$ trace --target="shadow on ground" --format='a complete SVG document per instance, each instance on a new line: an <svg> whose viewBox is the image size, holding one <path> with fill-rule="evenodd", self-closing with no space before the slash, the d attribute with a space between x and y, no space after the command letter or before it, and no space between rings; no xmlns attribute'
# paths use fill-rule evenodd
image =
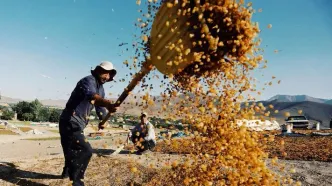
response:
<svg viewBox="0 0 332 186"><path fill-rule="evenodd" d="M97 156L105 156L110 155L117 150L115 149L116 150L110 149L93 149L93 153L97 154ZM132 154L131 151L127 150L122 150L117 154Z"/></svg>
<svg viewBox="0 0 332 186"><path fill-rule="evenodd" d="M39 183L32 181L30 180L32 179L61 179L60 175L56 175L46 174L35 172L20 170L15 164L6 162L0 162L0 179L6 181L6 182L21 186L47 186L44 184Z"/></svg>

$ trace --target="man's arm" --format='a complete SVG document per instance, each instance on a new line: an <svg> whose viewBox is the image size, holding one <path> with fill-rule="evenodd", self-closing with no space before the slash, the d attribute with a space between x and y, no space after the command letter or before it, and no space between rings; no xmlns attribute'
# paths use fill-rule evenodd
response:
<svg viewBox="0 0 332 186"><path fill-rule="evenodd" d="M103 95L100 95L97 93L96 84L95 80L91 78L86 78L82 80L80 84L80 88L81 88L83 93L86 97L87 99L91 101L91 103L95 105L96 106L105 107L109 110L113 110L115 108L111 108L115 106L110 102L110 101L103 98Z"/></svg>
<svg viewBox="0 0 332 186"><path fill-rule="evenodd" d="M107 113L106 114L106 109L103 107L96 105L95 107L97 115L99 119L99 120L103 120ZM104 100L105 98L105 94L104 89L102 89L102 94L101 96Z"/></svg>

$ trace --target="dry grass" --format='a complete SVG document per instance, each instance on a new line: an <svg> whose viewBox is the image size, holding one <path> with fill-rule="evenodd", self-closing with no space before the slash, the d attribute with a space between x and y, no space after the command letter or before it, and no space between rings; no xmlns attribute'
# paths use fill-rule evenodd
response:
<svg viewBox="0 0 332 186"><path fill-rule="evenodd" d="M266 146L265 151L269 153L269 158L277 157L281 159L292 160L298 160L319 161L332 162L332 136L315 136L293 137L286 137L276 136L272 142L268 142ZM154 151L165 153L188 154L194 151L194 149L187 145L190 143L190 139L173 139L171 144L166 141L160 141ZM262 143L266 138L262 136L270 133L265 131L261 136ZM305 133L309 134L314 131L301 131L301 133Z"/></svg>
<svg viewBox="0 0 332 186"><path fill-rule="evenodd" d="M6 127L2 125L0 125L0 129L6 129Z"/></svg>
<svg viewBox="0 0 332 186"><path fill-rule="evenodd" d="M110 127L106 127L105 130L121 130L119 131L126 130L122 128Z"/></svg>
<svg viewBox="0 0 332 186"><path fill-rule="evenodd" d="M55 129L51 129L47 131L49 131L55 133L59 133L59 130Z"/></svg>
<svg viewBox="0 0 332 186"><path fill-rule="evenodd" d="M314 136L310 137L276 137L274 142L269 143L267 149L271 157L276 157L285 159L290 160L298 160L317 161L321 161L332 162L332 136L320 137L322 136ZM285 156L282 152L286 152ZM284 143L284 145L281 144Z"/></svg>
<svg viewBox="0 0 332 186"><path fill-rule="evenodd" d="M12 120L8 121L8 123L16 125L18 124L19 125L31 125L31 122L29 121L23 121Z"/></svg>
<svg viewBox="0 0 332 186"><path fill-rule="evenodd" d="M55 140L60 140L60 137L46 137L44 138L27 138L22 140L40 141L44 141Z"/></svg>
<svg viewBox="0 0 332 186"><path fill-rule="evenodd" d="M90 186L95 185L102 185L100 186L108 185L125 186L133 184L134 185L144 185L150 181L159 172L154 168L148 168L141 165L132 161L126 160L119 160L108 157L94 157L90 163L85 176L85 177L89 179L85 179L85 184ZM15 182L15 183L19 181L23 185L38 185L42 184L51 185L69 185L69 179L61 179L57 177L61 171L63 163L63 159L53 159L46 161L40 161L35 163L24 169L24 171L20 170L22 166L18 167L12 167L4 165L2 171L8 171L8 173L4 175L2 179L12 183ZM31 177L27 177L25 173L30 172ZM2 183L0 179L0 185ZM133 171L135 169L138 171Z"/></svg>
<svg viewBox="0 0 332 186"><path fill-rule="evenodd" d="M311 129L310 130L306 129L293 129L293 132L298 133L306 134L310 134L314 132L325 133L332 133L332 129L318 130L320 131Z"/></svg>
<svg viewBox="0 0 332 186"><path fill-rule="evenodd" d="M0 135L18 135L18 134L13 132L10 130L4 129L0 129Z"/></svg>
<svg viewBox="0 0 332 186"><path fill-rule="evenodd" d="M29 127L19 127L19 129L23 132L27 132L34 129L31 128Z"/></svg>

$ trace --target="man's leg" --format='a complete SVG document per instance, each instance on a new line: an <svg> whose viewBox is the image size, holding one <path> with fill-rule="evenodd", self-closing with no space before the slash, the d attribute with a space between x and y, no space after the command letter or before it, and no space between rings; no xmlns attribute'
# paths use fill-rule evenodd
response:
<svg viewBox="0 0 332 186"><path fill-rule="evenodd" d="M62 178L66 178L69 177L68 168L69 170L69 161L70 161L68 157L69 147L71 142L70 141L70 137L71 133L66 130L66 127L69 123L65 121L61 120L60 119L59 127L59 131L61 139L61 144L63 151L65 161L64 164L63 171L61 175Z"/></svg>
<svg viewBox="0 0 332 186"><path fill-rule="evenodd" d="M69 169L69 173L70 181L71 179L74 183L79 181L84 178L85 171L88 165L92 155L92 148L90 144L86 140L83 134L83 132L75 132L71 141L70 149L69 154L69 159L72 160L68 163L70 164Z"/></svg>
<svg viewBox="0 0 332 186"><path fill-rule="evenodd" d="M154 141L153 140L149 140L151 141L148 141L148 148L149 150L153 150L154 149L156 145Z"/></svg>
<svg viewBox="0 0 332 186"><path fill-rule="evenodd" d="M65 162L64 163L63 171L61 177L63 178L67 178L69 175L68 171L69 167L69 161L70 161L68 156L69 148L71 141L70 143L70 138L66 135L61 135L60 133L61 137L61 143L64 155Z"/></svg>
<svg viewBox="0 0 332 186"><path fill-rule="evenodd" d="M151 140L147 141L145 141L141 143L141 146L137 146L138 149L137 154L138 155L139 155L147 151L147 150L151 150L155 147L155 143Z"/></svg>

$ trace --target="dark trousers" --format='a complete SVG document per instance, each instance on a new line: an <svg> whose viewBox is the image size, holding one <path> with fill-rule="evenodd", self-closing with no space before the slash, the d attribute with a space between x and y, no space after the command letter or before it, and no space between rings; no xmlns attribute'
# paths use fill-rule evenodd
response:
<svg viewBox="0 0 332 186"><path fill-rule="evenodd" d="M141 144L141 146L137 146L137 149L141 152L148 150L152 150L155 146L156 145L153 140L148 140L150 141L143 141Z"/></svg>
<svg viewBox="0 0 332 186"><path fill-rule="evenodd" d="M61 120L59 124L60 133L61 139L61 143L63 150L65 161L65 166L68 170L70 180L74 181L80 179L84 179L84 175L90 160L92 156L92 147L87 141L84 135L82 130L72 130L72 121L65 121Z"/></svg>

